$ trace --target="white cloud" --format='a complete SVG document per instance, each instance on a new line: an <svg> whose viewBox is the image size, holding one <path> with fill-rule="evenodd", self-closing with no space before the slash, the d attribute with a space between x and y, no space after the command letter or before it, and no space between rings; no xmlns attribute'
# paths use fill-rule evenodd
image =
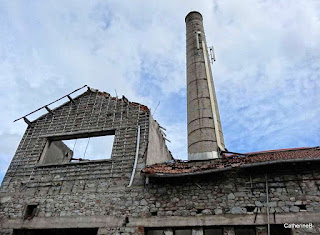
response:
<svg viewBox="0 0 320 235"><path fill-rule="evenodd" d="M11 159L14 154L22 135L17 134L5 133L7 132L0 134L0 140L1 138L0 145L0 150L1 148L0 157L0 181L2 181L2 179L10 163ZM0 184L1 186L1 182Z"/></svg>

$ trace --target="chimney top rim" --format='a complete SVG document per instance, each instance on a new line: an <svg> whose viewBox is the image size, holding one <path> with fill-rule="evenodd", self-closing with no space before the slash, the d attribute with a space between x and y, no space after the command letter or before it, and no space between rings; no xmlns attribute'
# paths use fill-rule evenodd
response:
<svg viewBox="0 0 320 235"><path fill-rule="evenodd" d="M192 14L199 14L201 18L202 21L203 19L202 14L200 12L196 11L191 11L186 15L185 20L185 22L187 22L187 18Z"/></svg>

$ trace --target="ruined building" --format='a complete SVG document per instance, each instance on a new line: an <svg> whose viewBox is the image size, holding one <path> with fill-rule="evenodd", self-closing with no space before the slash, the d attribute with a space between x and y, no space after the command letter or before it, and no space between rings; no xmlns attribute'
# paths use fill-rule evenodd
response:
<svg viewBox="0 0 320 235"><path fill-rule="evenodd" d="M209 60L208 52L201 14L197 12L190 12L186 17L186 22L188 125L188 161L175 160L167 149L163 129L153 118L147 106L129 101L124 97L120 98L86 87L83 93L75 97L73 92L64 97L69 101L54 109L44 105L47 113L33 121L28 120L28 115L23 117L28 126L9 167L1 186L0 195L0 234L31 235L102 234L193 235L213 235L320 234L320 149L316 147L275 150L243 154L229 152L225 146ZM112 153L97 160L87 152L88 144L84 146L84 155L77 155L74 148L81 139L92 140L104 137L113 137ZM293 223L298 224L301 228L291 228Z"/></svg>

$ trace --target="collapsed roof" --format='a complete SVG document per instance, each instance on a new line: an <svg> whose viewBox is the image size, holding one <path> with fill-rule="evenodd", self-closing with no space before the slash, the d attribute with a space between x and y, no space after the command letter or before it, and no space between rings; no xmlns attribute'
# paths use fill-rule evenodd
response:
<svg viewBox="0 0 320 235"><path fill-rule="evenodd" d="M236 168L250 167L280 163L290 162L311 161L315 160L320 162L320 147L305 147L303 148L281 149L275 150L256 152L241 154L222 154L222 158L202 161L191 161L175 160L160 164L156 164L145 167L142 172L152 177L175 177L211 173L220 171L224 171Z"/></svg>

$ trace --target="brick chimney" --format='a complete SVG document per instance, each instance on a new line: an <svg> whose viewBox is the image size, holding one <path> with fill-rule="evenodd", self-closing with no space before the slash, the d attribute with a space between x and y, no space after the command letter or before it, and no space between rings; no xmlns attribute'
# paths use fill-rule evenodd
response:
<svg viewBox="0 0 320 235"><path fill-rule="evenodd" d="M192 11L185 17L186 29L186 40L187 94L187 111L188 133L188 160L201 160L218 158L220 150L225 150L224 142L218 107L213 80L208 53L205 35L204 31L202 15L198 12Z"/></svg>

